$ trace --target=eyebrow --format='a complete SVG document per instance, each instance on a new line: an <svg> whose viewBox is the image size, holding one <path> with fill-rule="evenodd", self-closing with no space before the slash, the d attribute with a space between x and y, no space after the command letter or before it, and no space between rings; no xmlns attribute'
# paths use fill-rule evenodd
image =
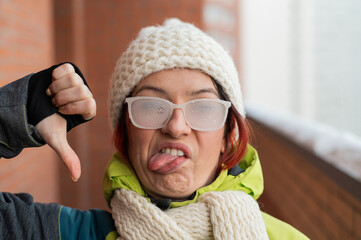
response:
<svg viewBox="0 0 361 240"><path fill-rule="evenodd" d="M219 95L215 89L211 88L204 88L206 89L202 89L194 91L189 93L190 96L196 96L203 93L211 93L218 97L219 97Z"/></svg>
<svg viewBox="0 0 361 240"><path fill-rule="evenodd" d="M147 90L149 90L165 95L169 94L164 89L148 85L144 85L140 87L134 94L136 96L139 92ZM217 91L215 89L211 88L204 88L206 89L201 89L193 91L191 91L187 92L187 95L192 96L196 96L205 93L209 93L213 94L218 97L219 97L219 95Z"/></svg>
<svg viewBox="0 0 361 240"><path fill-rule="evenodd" d="M134 95L136 95L140 92L142 91L149 90L159 93L163 94L167 94L168 93L164 90L160 88L152 86L146 85L144 85L138 89L135 93Z"/></svg>

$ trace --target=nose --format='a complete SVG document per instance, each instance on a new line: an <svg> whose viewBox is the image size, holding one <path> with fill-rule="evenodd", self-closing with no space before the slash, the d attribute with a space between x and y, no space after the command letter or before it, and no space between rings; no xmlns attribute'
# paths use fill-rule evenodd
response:
<svg viewBox="0 0 361 240"><path fill-rule="evenodd" d="M183 113L182 109L176 108L178 109L174 109L171 117L167 124L161 129L163 133L166 133L170 135L175 138L178 138L190 134L192 129L188 125L185 119L184 113Z"/></svg>

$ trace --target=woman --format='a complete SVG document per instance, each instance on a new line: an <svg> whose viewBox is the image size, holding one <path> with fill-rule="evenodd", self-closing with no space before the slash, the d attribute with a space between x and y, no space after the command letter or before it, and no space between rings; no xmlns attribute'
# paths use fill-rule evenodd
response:
<svg viewBox="0 0 361 240"><path fill-rule="evenodd" d="M248 131L237 73L231 58L217 42L192 25L175 19L169 19L161 26L144 28L119 59L111 80L110 99L110 115L114 132L115 145L118 151L114 154L107 167L104 179L104 194L112 210L112 221L110 215L102 211L82 212L65 207L56 206L51 210L42 204L42 211L59 212L58 228L59 234L62 239L101 237L108 239L306 239L304 235L285 223L261 212L255 199L259 197L263 190L263 180L260 165L256 151L248 144ZM87 105L87 111L81 110L77 111L64 107L76 102L80 102L93 97L87 93L82 99L75 91L63 98L61 104L56 99L53 103L64 114L81 114L86 119L93 116L94 108ZM55 80L49 88L48 94L59 100L61 94L68 88L73 88L72 84L53 89ZM65 160L74 179L78 178L80 173L75 160ZM56 149L57 143L44 136L54 136L38 126L43 120L36 127L42 137ZM14 195L9 194L5 197L16 199ZM72 116L68 116L67 123L71 122ZM48 222L54 225L54 219ZM46 225L41 219L40 224Z"/></svg>

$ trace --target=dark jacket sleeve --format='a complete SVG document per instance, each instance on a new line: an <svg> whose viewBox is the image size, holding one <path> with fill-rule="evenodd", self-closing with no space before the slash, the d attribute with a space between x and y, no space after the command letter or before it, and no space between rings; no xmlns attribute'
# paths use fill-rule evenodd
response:
<svg viewBox="0 0 361 240"><path fill-rule="evenodd" d="M11 158L17 155L26 147L35 147L42 146L44 142L33 126L34 125L28 124L26 107L28 90L28 82L31 75L25 77L11 83L0 88L0 157Z"/></svg>
<svg viewBox="0 0 361 240"><path fill-rule="evenodd" d="M34 203L31 195L27 194L22 194L0 193L0 239L15 239L19 240L24 239L59 239L59 235L58 218L60 209L60 205L54 203L48 204Z"/></svg>
<svg viewBox="0 0 361 240"><path fill-rule="evenodd" d="M115 231L114 223L110 213L106 211L98 209L94 209L85 211L62 206L55 203L42 204L44 203L34 203L31 195L23 193L18 194L6 193L0 193L0 240L5 240L14 239L19 240L26 239L39 240L44 239L48 240L57 239L75 240L80 239L85 239L89 240L96 239L104 239Z"/></svg>
<svg viewBox="0 0 361 240"><path fill-rule="evenodd" d="M101 239L105 239L111 234L115 231L115 227L114 222L110 213L104 210L99 209L95 209L84 211L78 209L74 209L67 207L62 207L60 213L59 217L60 235L61 239L73 240L82 239L92 240Z"/></svg>

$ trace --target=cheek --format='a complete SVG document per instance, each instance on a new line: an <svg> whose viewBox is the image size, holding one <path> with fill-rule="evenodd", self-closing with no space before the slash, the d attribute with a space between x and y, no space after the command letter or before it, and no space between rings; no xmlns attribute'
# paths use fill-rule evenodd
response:
<svg viewBox="0 0 361 240"><path fill-rule="evenodd" d="M151 138L151 134L147 130L143 130L135 127L130 121L128 117L127 122L127 131L129 144L128 151L130 159L129 159L132 163L133 164L139 164L139 162L143 159L147 157L147 155Z"/></svg>
<svg viewBox="0 0 361 240"><path fill-rule="evenodd" d="M225 141L223 137L223 130L216 130L218 131L210 132L205 132L201 133L198 137L199 156L201 160L202 164L206 164L209 168L214 168L218 167L219 159L219 158L221 154L225 149Z"/></svg>
<svg viewBox="0 0 361 240"><path fill-rule="evenodd" d="M136 127L131 123L129 119L127 119L127 131L129 144L128 149L129 160L135 171L140 179L144 179L149 173L148 164L148 160L151 156L150 157L152 147L152 143L156 138L156 130L150 130L140 129Z"/></svg>
<svg viewBox="0 0 361 240"><path fill-rule="evenodd" d="M212 154L213 155L218 155L225 150L225 142L223 134L223 129L221 129L216 131L210 132L201 132L202 136L198 136L198 141L200 149L198 149L202 152L207 153L207 152Z"/></svg>

